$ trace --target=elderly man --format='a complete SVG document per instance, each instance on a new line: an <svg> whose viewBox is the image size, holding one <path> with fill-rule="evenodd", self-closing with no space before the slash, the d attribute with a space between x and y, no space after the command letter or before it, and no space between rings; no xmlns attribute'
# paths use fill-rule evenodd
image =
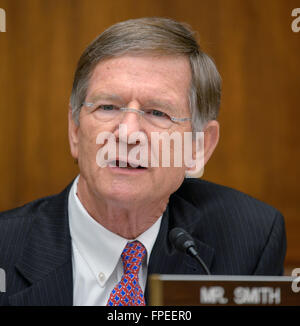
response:
<svg viewBox="0 0 300 326"><path fill-rule="evenodd" d="M164 151L161 138L155 155L159 157L155 166L147 161L155 151L152 147L152 134L179 135L184 139L184 134L192 133L192 158L198 155L195 133L200 132L205 136L202 145L203 165L208 161L218 142L220 124L216 121L220 99L220 78L214 63L199 47L190 28L173 20L161 18L143 18L119 23L109 28L90 44L81 56L75 75L69 110L69 137L71 153L79 165L80 174L61 194L38 200L0 215L0 266L6 271L7 283L5 293L0 294L0 305L147 305L147 276L152 273L177 274L202 274L207 273L229 275L282 275L285 252L285 232L283 218L277 210L235 190L198 179L185 177L197 174L197 164L175 164L172 158L168 167L164 166L161 157ZM193 236L202 265L183 252L177 251L169 236L171 229L182 227ZM117 149L102 166L97 158L106 156L100 152L113 137ZM134 159L127 154L142 144L148 145L143 160L137 155ZM170 154L176 154L179 148L169 143ZM136 141L129 137L135 134L144 136ZM110 135L103 141L99 141L99 135Z"/></svg>

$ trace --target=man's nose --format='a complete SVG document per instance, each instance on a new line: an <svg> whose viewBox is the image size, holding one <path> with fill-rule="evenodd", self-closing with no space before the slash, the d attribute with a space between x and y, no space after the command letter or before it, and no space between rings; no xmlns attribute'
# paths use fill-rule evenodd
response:
<svg viewBox="0 0 300 326"><path fill-rule="evenodd" d="M127 137L129 137L133 132L137 132L141 131L141 125L142 119L141 115L138 112L126 111L122 113L122 117L119 123L121 126L121 124L126 126L127 130ZM126 108L131 108L136 110L140 110L141 107L138 102L134 101L132 101L126 105ZM119 134L119 127L116 136L120 138L120 136L121 138L123 133Z"/></svg>

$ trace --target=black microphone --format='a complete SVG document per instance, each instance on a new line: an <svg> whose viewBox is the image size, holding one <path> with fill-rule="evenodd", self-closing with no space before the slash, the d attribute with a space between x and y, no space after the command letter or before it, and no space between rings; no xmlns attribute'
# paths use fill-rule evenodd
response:
<svg viewBox="0 0 300 326"><path fill-rule="evenodd" d="M207 275L211 275L211 274L208 268L199 255L197 251L195 243L192 237L188 232L181 228L177 227L172 229L169 233L169 239L176 249L189 255L196 259L200 264L205 271Z"/></svg>

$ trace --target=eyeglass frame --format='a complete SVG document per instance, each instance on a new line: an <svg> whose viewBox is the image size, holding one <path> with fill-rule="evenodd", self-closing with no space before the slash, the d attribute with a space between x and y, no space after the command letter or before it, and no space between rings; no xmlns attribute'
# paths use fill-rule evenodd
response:
<svg viewBox="0 0 300 326"><path fill-rule="evenodd" d="M132 108L130 108L122 107L118 109L122 112L130 112L137 113L142 116L146 113L144 111ZM178 118L170 116L169 115L170 120L177 123L177 122L181 122L192 121L192 118ZM82 106L91 107L95 105L95 103L89 102L84 102L80 105Z"/></svg>

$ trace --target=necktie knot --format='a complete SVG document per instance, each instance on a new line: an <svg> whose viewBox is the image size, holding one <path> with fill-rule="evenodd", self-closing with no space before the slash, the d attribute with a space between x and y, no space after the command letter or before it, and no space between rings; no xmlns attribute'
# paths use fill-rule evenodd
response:
<svg viewBox="0 0 300 326"><path fill-rule="evenodd" d="M121 255L123 263L124 273L125 274L131 273L134 274L138 274L142 263L142 261L146 254L146 250L142 243L138 241L134 241L132 242L128 242L123 251Z"/></svg>

